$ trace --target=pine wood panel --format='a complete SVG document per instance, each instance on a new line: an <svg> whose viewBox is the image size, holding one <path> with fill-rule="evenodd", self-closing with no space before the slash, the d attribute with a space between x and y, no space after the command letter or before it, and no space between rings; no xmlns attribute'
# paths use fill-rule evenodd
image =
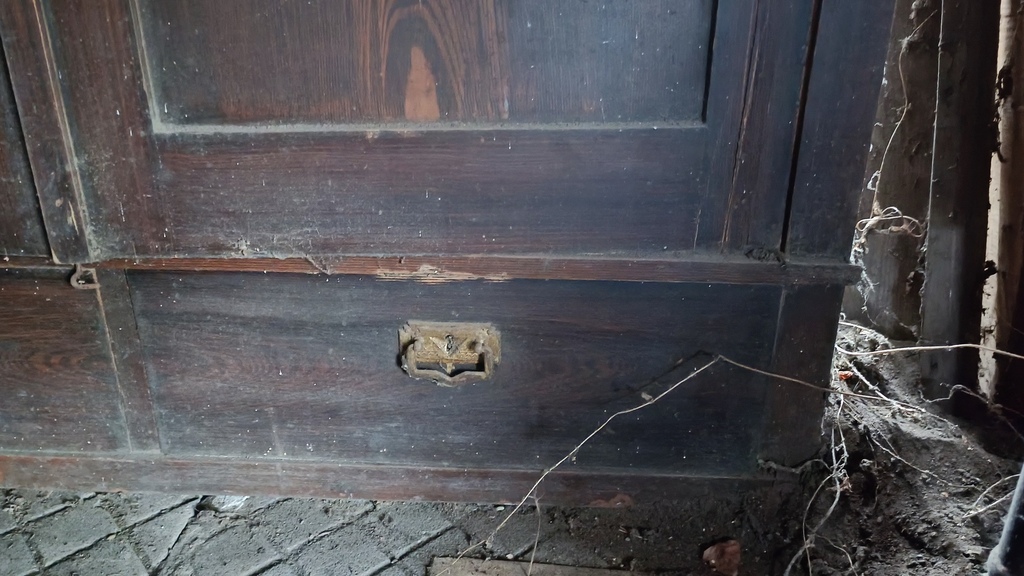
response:
<svg viewBox="0 0 1024 576"><path fill-rule="evenodd" d="M190 0L183 2L138 1L157 118L164 124L341 123L440 122L583 122L698 121L703 110L710 38L711 0L651 0L643 2L582 3L541 0L457 0L422 2L407 0L361 0L349 2L247 2Z"/></svg>

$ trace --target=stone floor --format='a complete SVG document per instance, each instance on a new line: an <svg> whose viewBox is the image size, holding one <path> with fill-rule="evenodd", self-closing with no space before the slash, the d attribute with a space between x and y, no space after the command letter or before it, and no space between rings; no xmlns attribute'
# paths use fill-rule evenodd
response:
<svg viewBox="0 0 1024 576"><path fill-rule="evenodd" d="M0 512L0 576L55 575L101 576L118 575L306 575L421 576L433 557L453 556L479 540L486 540L509 510L504 506L245 497L180 496L149 494L88 494L3 490ZM641 510L566 510L529 508L513 516L506 527L469 555L477 557L528 560L534 555L537 562L588 567L691 573L694 566L700 569L699 551L682 543L675 531L693 528L674 515Z"/></svg>

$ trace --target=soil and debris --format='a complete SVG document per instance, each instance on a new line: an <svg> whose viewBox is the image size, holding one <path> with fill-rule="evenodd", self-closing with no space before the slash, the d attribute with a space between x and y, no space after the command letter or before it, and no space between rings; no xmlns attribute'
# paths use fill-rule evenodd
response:
<svg viewBox="0 0 1024 576"><path fill-rule="evenodd" d="M798 575L866 575L945 576L983 573L988 551L997 543L1019 469L1023 442L1012 423L994 409L973 416L971 423L952 418L937 403L925 400L919 391L917 361L912 352L870 356L837 355L832 385L838 389L878 399L833 395L823 425L827 445L820 461L807 464L800 481L810 494L804 519L789 528L806 535L807 549L797 548L780 573ZM888 341L873 331L843 323L837 344L844 349L869 352L912 344ZM962 398L971 393L957 389L957 395ZM977 395L975 404L986 405Z"/></svg>

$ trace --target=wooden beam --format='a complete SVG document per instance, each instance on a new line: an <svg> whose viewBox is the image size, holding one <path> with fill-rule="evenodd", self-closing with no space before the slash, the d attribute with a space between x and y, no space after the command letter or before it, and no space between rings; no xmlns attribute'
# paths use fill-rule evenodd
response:
<svg viewBox="0 0 1024 576"><path fill-rule="evenodd" d="M864 267L865 276L855 289L848 292L844 311L848 318L868 325L894 339L917 340L920 321L924 224L927 220L931 178L939 28L941 19L938 6L921 6L917 0L897 0L882 93L879 103L858 218L867 219L855 242L853 259ZM897 212L905 218L893 217Z"/></svg>
<svg viewBox="0 0 1024 576"><path fill-rule="evenodd" d="M986 240L990 160L994 147L994 89L998 39L999 3L994 1L942 0L941 14L931 193L928 216L924 289L921 312L921 344L978 343L980 337L981 304ZM954 352L923 353L919 358L926 395L934 398L946 397L953 385L977 386L978 353L974 350L959 350Z"/></svg>

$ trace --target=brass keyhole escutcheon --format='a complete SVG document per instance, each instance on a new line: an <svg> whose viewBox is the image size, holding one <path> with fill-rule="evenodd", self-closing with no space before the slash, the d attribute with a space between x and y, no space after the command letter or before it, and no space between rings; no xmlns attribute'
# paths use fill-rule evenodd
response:
<svg viewBox="0 0 1024 576"><path fill-rule="evenodd" d="M500 334L492 325L484 323L460 323L411 321L399 330L399 341L402 369L413 378L430 380L442 386L451 387L490 379L495 366L500 360Z"/></svg>

